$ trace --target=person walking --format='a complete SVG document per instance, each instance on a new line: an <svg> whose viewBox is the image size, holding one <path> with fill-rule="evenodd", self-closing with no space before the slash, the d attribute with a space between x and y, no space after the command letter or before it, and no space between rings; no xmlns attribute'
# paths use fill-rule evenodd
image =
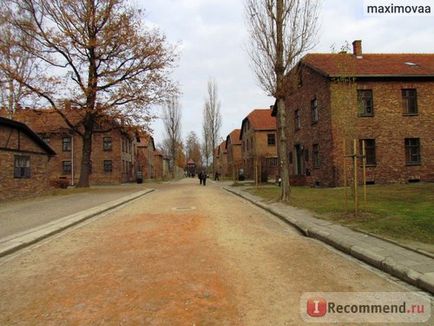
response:
<svg viewBox="0 0 434 326"><path fill-rule="evenodd" d="M202 183L205 187L206 185L206 180L208 176L207 177L206 171L204 171L202 177Z"/></svg>
<svg viewBox="0 0 434 326"><path fill-rule="evenodd" d="M200 181L200 185L204 184L203 183L203 172L201 172L203 171L199 172L198 177Z"/></svg>

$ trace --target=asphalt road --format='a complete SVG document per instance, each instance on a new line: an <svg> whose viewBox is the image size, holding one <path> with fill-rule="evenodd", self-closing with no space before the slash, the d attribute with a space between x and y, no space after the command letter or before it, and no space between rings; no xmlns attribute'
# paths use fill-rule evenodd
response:
<svg viewBox="0 0 434 326"><path fill-rule="evenodd" d="M52 221L104 203L143 189L146 186L142 186L133 184L127 185L98 187L87 190L72 191L66 190L67 195L45 196L0 203L0 239L10 236L47 223Z"/></svg>
<svg viewBox="0 0 434 326"><path fill-rule="evenodd" d="M18 324L23 325L293 325L305 325L300 315L300 297L306 292L406 292L412 289L316 241L302 236L296 231L273 216L239 198L224 191L217 184L209 183L206 187L198 185L197 180L186 179L176 183L164 185L154 192L112 212L93 219L82 225L0 261L0 325Z"/></svg>

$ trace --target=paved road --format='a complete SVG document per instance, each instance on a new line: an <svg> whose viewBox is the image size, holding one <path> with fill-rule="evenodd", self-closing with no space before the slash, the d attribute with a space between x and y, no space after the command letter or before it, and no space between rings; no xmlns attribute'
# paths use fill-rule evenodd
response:
<svg viewBox="0 0 434 326"><path fill-rule="evenodd" d="M98 187L87 190L70 191L66 189L67 195L46 196L0 203L0 239L47 223L52 221L104 203L121 197L140 190L147 186L131 184L127 185Z"/></svg>
<svg viewBox="0 0 434 326"><path fill-rule="evenodd" d="M299 309L301 294L306 291L363 292L375 291L402 292L410 289L313 240L301 236L295 230L258 208L224 191L216 183L200 187L195 180L183 180L175 184L165 185L156 191L113 212L97 218L88 223L0 261L0 325L18 324L23 325L93 324L128 325L302 325Z"/></svg>

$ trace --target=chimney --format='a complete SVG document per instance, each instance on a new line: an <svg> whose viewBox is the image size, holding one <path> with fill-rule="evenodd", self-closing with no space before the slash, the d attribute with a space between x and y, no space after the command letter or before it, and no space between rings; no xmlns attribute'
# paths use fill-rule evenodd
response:
<svg viewBox="0 0 434 326"><path fill-rule="evenodd" d="M64 109L67 110L71 110L71 101L69 100L64 100Z"/></svg>
<svg viewBox="0 0 434 326"><path fill-rule="evenodd" d="M360 59L363 58L362 53L362 41L360 40L356 40L352 43L353 47L353 55Z"/></svg>

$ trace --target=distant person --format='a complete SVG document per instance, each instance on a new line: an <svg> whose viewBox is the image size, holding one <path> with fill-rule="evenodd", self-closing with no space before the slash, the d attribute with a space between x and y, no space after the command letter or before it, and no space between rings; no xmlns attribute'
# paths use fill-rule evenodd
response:
<svg viewBox="0 0 434 326"><path fill-rule="evenodd" d="M215 172L215 181L219 181L219 172Z"/></svg>
<svg viewBox="0 0 434 326"><path fill-rule="evenodd" d="M207 176L206 172L203 172L202 177L202 183L205 187L206 185L206 180L208 176Z"/></svg>
<svg viewBox="0 0 434 326"><path fill-rule="evenodd" d="M198 177L200 181L200 185L204 184L203 183L203 172L201 172L203 171L199 172Z"/></svg>

